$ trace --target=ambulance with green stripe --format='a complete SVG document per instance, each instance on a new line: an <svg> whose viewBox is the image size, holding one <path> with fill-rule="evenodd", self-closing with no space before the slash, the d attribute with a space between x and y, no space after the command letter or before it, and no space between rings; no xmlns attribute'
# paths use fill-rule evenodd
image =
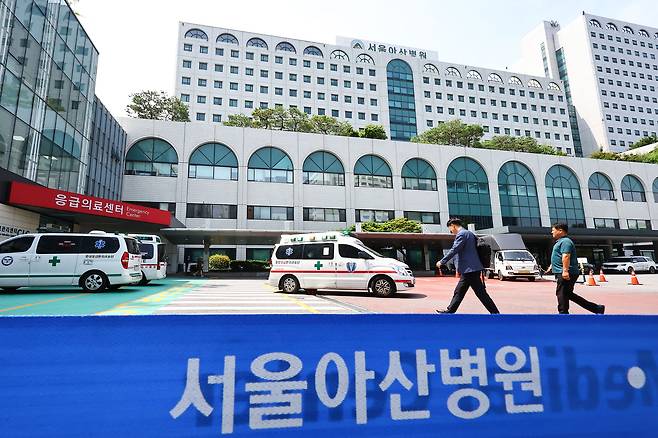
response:
<svg viewBox="0 0 658 438"><path fill-rule="evenodd" d="M385 257L364 245L359 239L337 232L284 235L274 249L271 262L272 262L268 283L286 293L296 293L302 288L308 293L315 293L318 289L341 290L356 290L369 291L377 296L386 297L396 292L414 287L415 279L411 270L407 265L397 260Z"/></svg>
<svg viewBox="0 0 658 438"><path fill-rule="evenodd" d="M78 286L89 292L97 292L107 289L117 289L123 285L137 283L142 278L141 267L141 253L137 240L130 237L97 231L86 234L69 233L25 234L11 238L0 243L0 288L7 290L15 290L21 287L52 286Z"/></svg>

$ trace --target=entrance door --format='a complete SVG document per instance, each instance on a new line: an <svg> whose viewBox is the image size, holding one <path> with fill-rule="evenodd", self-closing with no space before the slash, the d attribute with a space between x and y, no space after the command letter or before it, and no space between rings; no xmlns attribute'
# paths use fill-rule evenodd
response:
<svg viewBox="0 0 658 438"><path fill-rule="evenodd" d="M78 254L81 241L81 236L61 235L42 235L39 239L36 250L31 262L29 286L73 285L75 276Z"/></svg>
<svg viewBox="0 0 658 438"><path fill-rule="evenodd" d="M0 244L0 287L18 287L27 286L29 281L28 278L30 270L30 249L35 238L34 236L25 236L8 240Z"/></svg>
<svg viewBox="0 0 658 438"><path fill-rule="evenodd" d="M369 277L369 259L373 258L366 254L353 245L345 244L339 244L339 256L336 263L336 281L338 290L367 290Z"/></svg>

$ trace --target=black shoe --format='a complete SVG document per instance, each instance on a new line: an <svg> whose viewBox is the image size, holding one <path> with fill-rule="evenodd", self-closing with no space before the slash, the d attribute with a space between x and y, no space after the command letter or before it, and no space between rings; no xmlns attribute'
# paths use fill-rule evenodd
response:
<svg viewBox="0 0 658 438"><path fill-rule="evenodd" d="M604 314L605 312L605 305L600 305L599 304L598 309L596 313L599 314Z"/></svg>
<svg viewBox="0 0 658 438"><path fill-rule="evenodd" d="M450 311L446 309L447 310L438 310L437 308L436 312L440 314L449 314L454 313Z"/></svg>

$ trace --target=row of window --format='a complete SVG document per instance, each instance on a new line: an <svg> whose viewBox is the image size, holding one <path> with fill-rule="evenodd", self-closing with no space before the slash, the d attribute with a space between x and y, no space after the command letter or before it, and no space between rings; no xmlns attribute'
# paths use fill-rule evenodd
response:
<svg viewBox="0 0 658 438"><path fill-rule="evenodd" d="M590 19L588 24L592 27L597 28L602 28L601 24L598 20L594 19ZM627 25L622 26L622 32L626 34L634 35L635 33L633 29ZM619 29L617 25L609 21L606 25L606 30L619 31ZM651 37L649 33L643 29L638 30L638 35L647 38ZM653 36L654 39L658 39L658 32L655 32ZM634 39L632 41L633 45L637 45L638 41ZM625 43L629 44L629 38L624 38ZM651 49L654 46L650 42L646 44L648 44ZM596 36L596 32L591 32L592 36ZM640 44L644 47L644 42L640 40ZM621 42L621 37L616 37L619 42ZM600 37L603 38L603 34L600 34ZM613 36L607 35L611 38ZM658 44L656 46L658 49Z"/></svg>
<svg viewBox="0 0 658 438"><path fill-rule="evenodd" d="M595 49L599 49L603 51L609 50L614 53L616 52L620 54L624 54L641 58L647 59L651 59L655 60L656 58L655 54L651 53L649 54L645 52L641 52L636 50L632 51L629 49L624 50L622 47L608 46L604 44L600 45L596 43L592 43L592 47Z"/></svg>
<svg viewBox="0 0 658 438"><path fill-rule="evenodd" d="M526 97L526 95L531 98L546 99L553 101L557 98L559 102L564 102L564 96L560 94L556 95L552 93L547 93L540 91L533 91L519 90L512 88L498 87L490 85L486 87L482 84L477 84L477 91L502 94L508 94L514 96ZM464 82L457 80L455 81L447 79L444 81L435 77L431 83L430 78L431 77L423 76L423 84L428 85L439 86L443 83L447 87L454 87L460 89L464 89ZM476 89L475 84L471 82L466 82L466 89L474 91ZM557 85L554 87L549 85L546 89L559 92L559 88L556 89ZM541 87L533 87L535 88L542 88ZM509 83L514 84L514 82Z"/></svg>
<svg viewBox="0 0 658 438"><path fill-rule="evenodd" d="M608 55L603 55L595 54L593 58L597 61L612 62L610 63L616 64L618 63L622 65L627 65L639 68L644 68L648 70L652 70L658 71L658 65L654 64L652 65L648 63L644 63L631 61L627 61L623 58L611 57L606 56Z"/></svg>
<svg viewBox="0 0 658 438"><path fill-rule="evenodd" d="M594 218L594 227L601 229L620 229L619 219L609 218ZM650 220L636 219L627 219L627 228L633 230L650 230L652 229Z"/></svg>
<svg viewBox="0 0 658 438"><path fill-rule="evenodd" d="M196 112L195 117L195 121L206 121L206 112ZM212 116L212 122L218 123L222 122L222 114L213 113ZM342 115L346 119L355 119L353 111L345 110ZM365 121L367 118L367 113L363 112L356 112L356 119ZM249 100L244 100L244 108L249 109L254 108L254 102ZM238 99L229 99L229 107L238 108ZM376 113L370 113L370 121L376 122L379 121L379 115ZM340 117L340 111L336 109L331 109L331 116L335 118ZM304 106L302 110L305 114L312 115L312 107ZM317 108L317 115L327 115L326 108ZM264 109L268 108L269 104L268 102L259 102L259 108ZM275 104L275 108L283 108L283 104ZM290 105L291 108L296 108L296 105ZM219 104L221 106L221 100Z"/></svg>
<svg viewBox="0 0 658 438"><path fill-rule="evenodd" d="M197 78L196 86L201 87L206 87L210 85L207 78ZM181 85L192 85L192 78L188 76L181 76ZM216 80L212 79L213 88L220 89L224 88L222 80ZM233 91L239 91L239 82L229 82L229 89ZM264 85L258 84L261 93L267 94L270 85ZM342 86L343 88L352 89L352 81L348 80L344 80ZM365 84L362 82L356 82L356 90L365 90ZM330 86L335 87L339 87L339 81L336 79L330 79ZM252 84L244 84L244 91L253 91L254 85ZM374 83L369 83L368 91L377 91L377 85ZM325 85L324 78L318 76L317 81L317 85ZM292 73L288 75L291 81L297 81L297 75ZM304 76L304 83L310 83L310 77ZM276 79L282 79L282 74L280 78L277 71Z"/></svg>
<svg viewBox="0 0 658 438"><path fill-rule="evenodd" d="M209 68L209 62L205 61L198 61L197 65L198 71L207 71ZM192 60L184 59L182 61L182 67L188 69L192 69ZM214 63L214 72L224 72L224 64ZM352 74L352 67L349 65L343 65L342 72L348 74ZM363 67L356 67L354 70L357 75L364 75L365 71ZM259 73L261 77L268 77L269 74L269 70L263 69L259 69ZM254 71L254 67L245 67L245 74L253 76ZM337 64L330 64L329 71L335 72L339 71ZM376 76L376 69L367 69L368 76L372 77ZM239 66L230 66L230 72L236 74L239 72ZM289 65L296 66L296 59L290 57L289 61ZM324 70L324 63L317 62L317 66L318 70ZM283 59L277 56L274 63L279 64L283 64ZM310 68L310 61L304 61L303 66ZM261 55L264 61L267 61L266 55ZM253 57L248 56L248 59L253 59Z"/></svg>
<svg viewBox="0 0 658 438"><path fill-rule="evenodd" d="M237 205L188 203L186 207L186 218L223 219L237 219ZM247 206L247 220L269 220L294 221L294 208L282 206ZM303 222L346 222L346 209L336 208L325 208L303 207ZM393 219L395 215L393 210L377 210L355 209L356 222L367 222L371 221L382 222ZM404 211L404 217L425 224L440 224L440 215L436 212Z"/></svg>
<svg viewBox="0 0 658 438"><path fill-rule="evenodd" d="M509 114L501 114L494 112L491 113L487 111L480 111L479 117L483 119L488 119L490 115L492 120L498 120L500 115L503 121L508 121L510 117ZM425 105L424 108L426 113L432 113L436 107L436 113L440 114L444 114L444 107L440 106L432 107L432 105ZM531 124L531 118L527 116L520 117L517 115L512 115L512 121L519 123L521 122L527 124ZM468 111L470 117L478 118L478 111L472 109ZM463 116L467 115L467 109L459 109L459 115ZM540 125L538 117L532 117L532 124ZM448 108L448 114L455 115L455 108ZM543 126L549 126L549 119L542 119ZM563 128L568 128L568 124L564 119L561 123ZM553 126L558 127L559 120L552 120ZM562 109L560 109L560 114L566 116L566 112ZM541 112L546 113L546 107L541 107ZM550 114L556 114L552 110ZM536 106L533 111L537 112Z"/></svg>

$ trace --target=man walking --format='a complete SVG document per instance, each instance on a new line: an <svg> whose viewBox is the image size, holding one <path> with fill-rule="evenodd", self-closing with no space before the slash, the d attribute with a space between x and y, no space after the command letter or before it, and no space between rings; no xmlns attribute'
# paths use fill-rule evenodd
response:
<svg viewBox="0 0 658 438"><path fill-rule="evenodd" d="M436 265L439 270L451 259L456 256L456 268L460 275L459 282L455 288L453 297L446 310L437 310L438 313L455 313L462 301L469 287L473 289L477 297L490 313L494 314L498 314L499 312L495 304L487 292L481 277L482 272L484 268L479 258L477 250L477 238L471 231L464 229L461 219L455 218L451 218L447 224L451 234L456 234L455 239L452 247L449 251Z"/></svg>
<svg viewBox="0 0 658 438"><path fill-rule="evenodd" d="M556 241L553 248L551 258L551 264L546 272L553 272L557 281L556 292L558 303L558 312L561 314L569 314L569 301L572 301L589 311L598 314L603 314L605 310L605 306L591 302L573 292L575 284L579 276L580 271L578 264L574 242L568 236L568 225L564 223L557 223L552 226L551 232L552 236Z"/></svg>

